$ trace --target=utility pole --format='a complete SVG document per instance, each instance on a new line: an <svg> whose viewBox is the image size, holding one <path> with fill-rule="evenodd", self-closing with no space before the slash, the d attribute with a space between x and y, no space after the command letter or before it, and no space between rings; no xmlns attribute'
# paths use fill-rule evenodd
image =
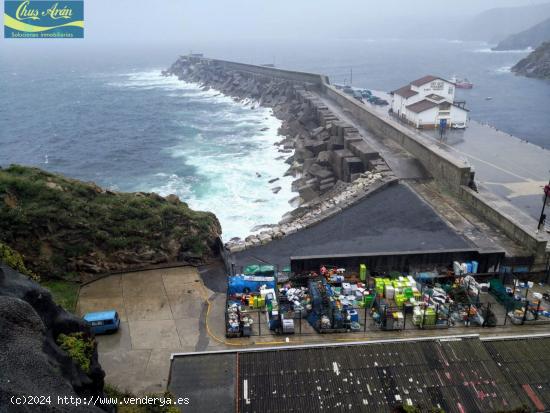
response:
<svg viewBox="0 0 550 413"><path fill-rule="evenodd" d="M350 68L350 86L352 86L353 80L353 70L354 69Z"/></svg>
<svg viewBox="0 0 550 413"><path fill-rule="evenodd" d="M541 231L540 230L544 223L545 219L545 215L544 213L546 204L550 195L550 179L549 182L544 188L544 197L543 204L538 224L537 231Z"/></svg>

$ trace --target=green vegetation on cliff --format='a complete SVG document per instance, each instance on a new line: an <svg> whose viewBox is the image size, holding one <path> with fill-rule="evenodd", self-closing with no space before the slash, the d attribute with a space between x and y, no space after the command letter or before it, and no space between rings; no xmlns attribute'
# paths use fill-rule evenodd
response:
<svg viewBox="0 0 550 413"><path fill-rule="evenodd" d="M94 351L94 343L92 339L84 336L83 332L76 332L78 333L64 334L60 334L56 340L59 347L65 351L82 370L85 374L89 372Z"/></svg>
<svg viewBox="0 0 550 413"><path fill-rule="evenodd" d="M105 190L94 184L70 179L35 168L13 165L0 171L0 240L21 254L27 267L46 278L71 278L79 275L137 268L149 265L184 260L198 262L208 259L213 253L217 238L221 232L218 220L212 213L194 211L175 196L162 197L153 193L119 193Z"/></svg>
<svg viewBox="0 0 550 413"><path fill-rule="evenodd" d="M550 79L550 41L542 44L538 48L516 64L512 69L514 73L528 77L543 79Z"/></svg>
<svg viewBox="0 0 550 413"><path fill-rule="evenodd" d="M75 313L79 289L80 284L76 282L63 280L54 279L41 282L41 285L46 288L51 292L54 302L62 307L66 310L72 313Z"/></svg>
<svg viewBox="0 0 550 413"><path fill-rule="evenodd" d="M28 269L25 265L23 258L19 253L0 241L0 262L1 262L19 272L30 277L36 281L39 281L39 277L32 271Z"/></svg>
<svg viewBox="0 0 550 413"><path fill-rule="evenodd" d="M550 18L549 18L524 31L509 36L500 42L493 50L512 50L525 49L530 47L532 48L536 48L546 41L550 40Z"/></svg>

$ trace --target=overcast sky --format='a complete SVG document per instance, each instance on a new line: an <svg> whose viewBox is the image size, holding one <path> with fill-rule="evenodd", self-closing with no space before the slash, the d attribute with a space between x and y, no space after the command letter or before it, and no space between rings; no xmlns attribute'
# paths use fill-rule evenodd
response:
<svg viewBox="0 0 550 413"><path fill-rule="evenodd" d="M254 37L287 38L296 36L343 35L363 30L370 35L369 26L377 27L384 21L392 21L404 18L411 19L428 15L438 18L445 16L453 18L462 15L473 15L489 8L540 3L544 1L528 0L461 0L456 2L441 0L234 0L163 0L159 1L143 0L86 0L86 37L91 41L110 41L114 36L121 41L131 40L175 42L199 38L203 40L237 39Z"/></svg>
<svg viewBox="0 0 550 413"><path fill-rule="evenodd" d="M283 38L303 39L361 37L400 37L392 31L396 24L409 24L417 20L424 28L430 17L436 24L450 23L464 15L474 15L489 8L540 3L544 0L461 0L456 2L441 0L238 0L85 0L85 38L79 46L132 44L136 45L175 44L190 46L211 43L227 43L244 39ZM10 40L17 43L42 41Z"/></svg>

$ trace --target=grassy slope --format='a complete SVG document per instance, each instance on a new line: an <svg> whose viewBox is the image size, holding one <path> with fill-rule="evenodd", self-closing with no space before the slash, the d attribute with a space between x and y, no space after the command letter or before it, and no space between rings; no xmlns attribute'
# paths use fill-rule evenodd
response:
<svg viewBox="0 0 550 413"><path fill-rule="evenodd" d="M155 194L115 193L103 190L95 185L69 179L34 168L11 166L6 169L0 169L0 240L7 244L22 254L28 267L37 272L43 277L64 277L75 268L70 265L80 259L97 260L110 260L116 252L135 253L137 257L144 249L158 253L168 253L168 241L176 239L181 245L181 249L197 255L210 254L209 248L215 235L220 232L218 220L210 213L193 211L183 202L170 202Z"/></svg>
<svg viewBox="0 0 550 413"><path fill-rule="evenodd" d="M55 303L61 306L71 313L75 313L79 287L79 283L74 282L70 281L58 280L49 280L41 283L42 286L50 290L54 299Z"/></svg>

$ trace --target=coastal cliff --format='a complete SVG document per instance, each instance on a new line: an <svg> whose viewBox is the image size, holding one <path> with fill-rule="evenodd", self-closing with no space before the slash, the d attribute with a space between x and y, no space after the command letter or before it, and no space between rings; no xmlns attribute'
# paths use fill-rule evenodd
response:
<svg viewBox="0 0 550 413"><path fill-rule="evenodd" d="M526 30L509 36L492 49L498 51L513 50L521 50L529 48L536 48L546 41L550 41L550 17L542 22Z"/></svg>
<svg viewBox="0 0 550 413"><path fill-rule="evenodd" d="M483 11L477 15L459 29L458 34L460 39L468 41L473 40L481 40L493 43L497 43L513 33L518 33L527 30L550 16L550 3L546 2L538 4L531 4L513 7L499 7Z"/></svg>
<svg viewBox="0 0 550 413"><path fill-rule="evenodd" d="M0 169L0 241L20 253L27 268L43 278L86 279L94 274L135 269L156 264L183 262L194 264L203 263L215 255L221 227L213 213L194 211L174 195L163 197L153 193L125 193L108 191L94 184L71 179L35 168L13 165L5 169Z"/></svg>
<svg viewBox="0 0 550 413"><path fill-rule="evenodd" d="M87 327L82 320L70 314L54 303L49 292L27 277L0 263L0 412L32 412L42 410L61 412L72 412L76 410L74 405L57 405L58 397L104 397L104 373L99 364L97 350ZM9 401L12 397L49 396L51 401L42 405L34 404L15 405ZM111 406L98 406L79 406L77 411L90 412L114 411ZM79 347L72 344L83 345Z"/></svg>
<svg viewBox="0 0 550 413"><path fill-rule="evenodd" d="M519 75L541 79L550 79L550 42L545 42L534 51L515 65L512 69L513 72Z"/></svg>

